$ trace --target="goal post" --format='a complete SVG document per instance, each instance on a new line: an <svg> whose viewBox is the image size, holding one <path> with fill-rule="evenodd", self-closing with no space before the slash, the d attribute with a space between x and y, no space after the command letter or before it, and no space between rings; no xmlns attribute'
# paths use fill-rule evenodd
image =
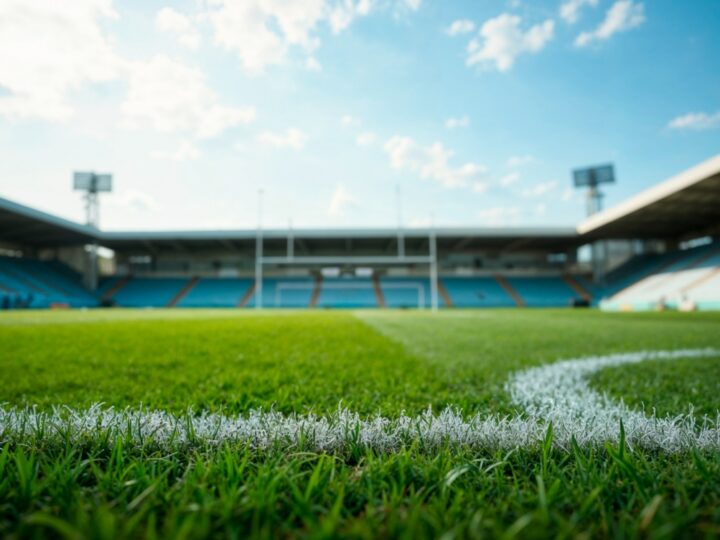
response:
<svg viewBox="0 0 720 540"><path fill-rule="evenodd" d="M437 240L434 230L428 235L428 255L408 255L403 252L396 256L374 255L355 256L351 255L341 256L336 255L326 256L297 256L290 247L292 241L289 235L287 241L288 247L287 254L283 256L264 256L264 237L260 227L257 232L255 254L255 284L256 298L255 307L259 309L263 308L263 298L262 294L264 265L312 267L319 268L332 265L375 266L383 267L415 265L426 265L429 271L430 287L430 306L433 312L438 310L439 302L437 245ZM422 291L423 299L422 305L424 308L424 290Z"/></svg>

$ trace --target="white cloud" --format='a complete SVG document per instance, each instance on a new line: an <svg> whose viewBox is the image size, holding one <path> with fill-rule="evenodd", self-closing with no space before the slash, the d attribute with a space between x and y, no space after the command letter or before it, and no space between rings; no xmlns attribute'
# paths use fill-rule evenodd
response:
<svg viewBox="0 0 720 540"><path fill-rule="evenodd" d="M544 203L537 203L535 207L535 211L536 215L540 216L544 216L546 214L547 208L546 204Z"/></svg>
<svg viewBox="0 0 720 540"><path fill-rule="evenodd" d="M319 46L319 39L311 35L318 24L325 16L326 11L325 0L306 0L302 2L289 2L281 0L208 0L205 16L210 22L214 31L214 43L237 54L244 68L251 73L261 72L269 65L281 64L285 61L290 47L297 47L309 54Z"/></svg>
<svg viewBox="0 0 720 540"><path fill-rule="evenodd" d="M448 118L445 123L445 127L448 129L452 129L466 127L470 126L470 119L466 116L456 118Z"/></svg>
<svg viewBox="0 0 720 540"><path fill-rule="evenodd" d="M476 193L483 193L487 191L491 186L490 182L486 181L475 181L472 185L472 190Z"/></svg>
<svg viewBox="0 0 720 540"><path fill-rule="evenodd" d="M432 218L428 217L415 217L410 219L408 223L408 227L413 228L428 228L433 227L434 223Z"/></svg>
<svg viewBox="0 0 720 540"><path fill-rule="evenodd" d="M70 2L19 0L1 0L0 6L0 86L8 95L0 95L0 116L15 118L39 118L52 121L67 121L74 113L70 99L72 93L87 84L113 80L117 78L122 67L100 25L101 21L117 19L110 0L74 0Z"/></svg>
<svg viewBox="0 0 720 540"><path fill-rule="evenodd" d="M107 200L107 205L124 210L129 210L137 213L142 212L159 211L162 207L153 196L141 191L133 190L127 190L114 195Z"/></svg>
<svg viewBox="0 0 720 540"><path fill-rule="evenodd" d="M575 24L579 19L581 10L586 6L594 7L598 5L598 0L567 0L561 4L559 12L560 16L569 24Z"/></svg>
<svg viewBox="0 0 720 540"><path fill-rule="evenodd" d="M155 25L157 30L175 35L179 43L191 49L197 49L200 44L201 38L200 34L195 27L189 17L169 7L164 7L156 14Z"/></svg>
<svg viewBox="0 0 720 540"><path fill-rule="evenodd" d="M328 209L328 214L333 217L341 217L346 213L347 209L352 208L357 206L359 201L344 185L339 184L336 188L331 199Z"/></svg>
<svg viewBox="0 0 720 540"><path fill-rule="evenodd" d="M328 19L331 30L335 34L339 33L348 27L357 16L365 16L369 14L373 6L372 0L359 0L355 2L352 0L343 0L334 6L329 13Z"/></svg>
<svg viewBox="0 0 720 540"><path fill-rule="evenodd" d="M547 194L557 189L559 185L558 181L553 180L553 181L542 182L537 184L530 188L527 188L522 191L522 195L525 197L539 197Z"/></svg>
<svg viewBox="0 0 720 540"><path fill-rule="evenodd" d="M475 28L475 25L473 21L466 19L455 20L446 30L446 33L451 36L455 36L472 32Z"/></svg>
<svg viewBox="0 0 720 540"><path fill-rule="evenodd" d="M305 66L308 71L313 71L317 72L322 71L322 66L319 62L315 57L308 57L305 62Z"/></svg>
<svg viewBox="0 0 720 540"><path fill-rule="evenodd" d="M130 70L129 88L126 100L121 105L124 126L130 128L140 128L146 125L163 132L186 132L201 138L213 137L231 127L252 122L255 117L255 110L251 107L230 107L219 104L218 97L206 84L204 75L201 71L191 68L160 55L146 62L140 62L133 64Z"/></svg>
<svg viewBox="0 0 720 540"><path fill-rule="evenodd" d="M359 146L368 146L372 145L375 141L376 137L375 133L371 132L361 132L356 138L356 144Z"/></svg>
<svg viewBox="0 0 720 540"><path fill-rule="evenodd" d="M357 122L357 119L356 119L352 116L348 114L344 115L340 118L340 123L344 126L349 126Z"/></svg>
<svg viewBox="0 0 720 540"><path fill-rule="evenodd" d="M303 132L296 128L289 128L282 132L263 131L258 137L258 140L263 144L277 148L289 148L299 150L303 148L307 142L308 136Z"/></svg>
<svg viewBox="0 0 720 540"><path fill-rule="evenodd" d="M478 211L478 217L480 221L487 225L495 226L504 225L517 222L517 221L522 214L521 208L514 206L499 206L497 207L492 207Z"/></svg>
<svg viewBox="0 0 720 540"><path fill-rule="evenodd" d="M525 154L527 155L522 155L512 156L508 158L506 163L508 168L517 168L531 164L536 161L533 155Z"/></svg>
<svg viewBox="0 0 720 540"><path fill-rule="evenodd" d="M473 182L478 182L487 171L486 167L472 162L456 167L451 167L448 163L454 152L444 148L440 142L424 148L409 137L395 136L387 141L384 148L390 159L390 163L393 168L399 170L407 170L419 174L421 178L433 180L448 188L466 186Z"/></svg>
<svg viewBox="0 0 720 540"><path fill-rule="evenodd" d="M520 178L520 174L515 171L506 175L499 180L499 184L504 187L506 187L516 183Z"/></svg>
<svg viewBox="0 0 720 540"><path fill-rule="evenodd" d="M483 24L477 37L471 40L467 48L468 56L466 62L469 67L478 64L485 66L493 65L500 71L507 71L512 67L517 57L524 53L538 53L554 36L554 21L549 19L524 31L520 27L522 19L518 16L505 13L487 21Z"/></svg>
<svg viewBox="0 0 720 540"><path fill-rule="evenodd" d="M401 0L401 3L407 8L412 11L416 11L420 9L422 2L422 0Z"/></svg>
<svg viewBox="0 0 720 540"><path fill-rule="evenodd" d="M644 6L642 3L636 3L631 0L617 0L607 12L604 20L596 29L590 32L583 32L575 39L575 45L579 47L585 46L594 41L600 41L608 39L617 32L626 31L641 25L645 21Z"/></svg>
<svg viewBox="0 0 720 540"><path fill-rule="evenodd" d="M696 112L683 115L675 118L668 123L668 128L675 130L706 130L720 127L720 111L715 113Z"/></svg>
<svg viewBox="0 0 720 540"><path fill-rule="evenodd" d="M182 141L177 149L169 152L167 151L158 151L152 152L151 156L160 159L181 162L183 161L194 160L200 157L201 154L199 150L194 144L189 141Z"/></svg>
<svg viewBox="0 0 720 540"><path fill-rule="evenodd" d="M260 74L267 66L283 64L290 54L297 51L310 57L321 44L317 35L321 24L327 24L335 35L342 32L357 18L369 15L374 5L374 0L307 0L299 1L277 0L203 0L206 8L203 18L209 20L214 32L214 43L236 54L247 72ZM313 70L316 65L316 60L307 66ZM418 0L404 0L404 3L414 3Z"/></svg>

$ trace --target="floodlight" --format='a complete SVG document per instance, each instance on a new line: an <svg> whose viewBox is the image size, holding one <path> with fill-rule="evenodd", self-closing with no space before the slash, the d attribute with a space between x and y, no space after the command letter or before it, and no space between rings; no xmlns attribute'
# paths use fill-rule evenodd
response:
<svg viewBox="0 0 720 540"><path fill-rule="evenodd" d="M592 188L602 184L614 183L615 181L614 168L612 164L607 164L573 170L573 178L575 187L588 187Z"/></svg>
<svg viewBox="0 0 720 540"><path fill-rule="evenodd" d="M104 192L108 192L112 191L112 175L108 174L96 174L92 172L76 172L73 176L73 185L75 190L85 191L93 193Z"/></svg>

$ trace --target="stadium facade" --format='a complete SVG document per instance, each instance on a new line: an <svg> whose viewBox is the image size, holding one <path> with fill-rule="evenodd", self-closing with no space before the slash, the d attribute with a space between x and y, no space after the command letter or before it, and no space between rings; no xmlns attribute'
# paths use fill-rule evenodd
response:
<svg viewBox="0 0 720 540"><path fill-rule="evenodd" d="M609 310L686 309L720 309L720 154L580 223L577 227L526 228L335 229L111 232L70 221L0 198L0 300L2 307L96 306L153 307L448 307L482 307L599 305ZM100 262L99 280L90 246L102 246L114 254ZM578 260L578 250L591 245L595 260Z"/></svg>

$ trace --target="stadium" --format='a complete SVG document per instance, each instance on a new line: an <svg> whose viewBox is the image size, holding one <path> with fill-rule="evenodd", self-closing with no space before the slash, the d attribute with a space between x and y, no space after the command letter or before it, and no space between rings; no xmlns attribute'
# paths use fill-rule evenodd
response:
<svg viewBox="0 0 720 540"><path fill-rule="evenodd" d="M5 306L50 307L88 307L109 306L147 308L436 308L557 307L600 305L602 309L630 311L664 309L703 310L720 309L720 156L715 156L617 205L592 215L575 228L522 228L301 230L112 232L70 222L6 200L0 200L0 237L5 255L1 260L0 277ZM93 244L112 251L114 257L105 261L103 274L91 257ZM578 250L583 246L597 246L588 262L578 261Z"/></svg>
<svg viewBox="0 0 720 540"><path fill-rule="evenodd" d="M646 2L639 0L182 0L161 2L0 0L0 539L184 539L649 539L720 538L720 64L717 2Z"/></svg>
<svg viewBox="0 0 720 540"><path fill-rule="evenodd" d="M717 423L718 316L671 318L666 312L638 317L601 311L711 311L720 307L720 155L699 164L571 228L483 228L113 232L71 222L4 199L0 200L3 249L0 271L3 298L4 398L8 403L0 412L4 533L94 536L104 526L122 527L110 535L224 536L232 531L261 537L329 533L333 536L433 536L442 530L533 536L531 524L606 536L610 527L653 530L648 515L680 537L685 526L712 534L717 510L720 434ZM484 521L473 508L493 491L499 502L481 505L490 513ZM582 262L577 254L587 245L596 259Z"/></svg>

